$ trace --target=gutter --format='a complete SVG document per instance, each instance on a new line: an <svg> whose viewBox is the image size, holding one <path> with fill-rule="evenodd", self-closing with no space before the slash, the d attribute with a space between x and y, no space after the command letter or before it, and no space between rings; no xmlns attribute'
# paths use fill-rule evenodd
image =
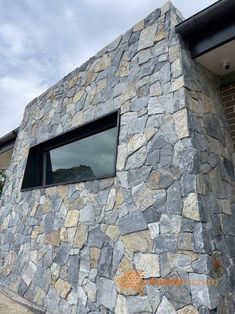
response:
<svg viewBox="0 0 235 314"><path fill-rule="evenodd" d="M0 138L0 154L5 152L13 148L16 140L19 128L17 128Z"/></svg>
<svg viewBox="0 0 235 314"><path fill-rule="evenodd" d="M189 18L185 20L176 26L176 32L181 35L182 38L188 42L192 53L193 58L197 57L210 50L214 49L219 46L234 39L235 37L235 0L220 0Z"/></svg>

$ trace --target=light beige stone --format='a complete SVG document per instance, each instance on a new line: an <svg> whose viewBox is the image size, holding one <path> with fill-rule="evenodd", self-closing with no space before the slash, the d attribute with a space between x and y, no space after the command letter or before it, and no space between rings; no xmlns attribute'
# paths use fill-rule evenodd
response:
<svg viewBox="0 0 235 314"><path fill-rule="evenodd" d="M138 253L134 255L135 268L138 270L140 270L145 272L145 278L155 277L159 277L160 275L160 269L159 260L159 256L155 254L145 253Z"/></svg>
<svg viewBox="0 0 235 314"><path fill-rule="evenodd" d="M141 232L136 232L122 236L121 235L121 239L124 245L126 251L131 257L134 253L135 252L147 252L151 251L151 240L149 231L139 231Z"/></svg>
<svg viewBox="0 0 235 314"><path fill-rule="evenodd" d="M114 188L112 188L109 193L106 207L105 208L106 211L109 211L113 209L115 203L116 197L116 189Z"/></svg>
<svg viewBox="0 0 235 314"><path fill-rule="evenodd" d="M115 76L118 77L124 77L128 76L129 72L129 63L127 59L128 54L126 53L125 53L120 63L120 65L117 71L116 72Z"/></svg>
<svg viewBox="0 0 235 314"><path fill-rule="evenodd" d="M144 183L137 186L132 189L132 194L136 207L142 211L154 204L154 191L150 189L144 184Z"/></svg>
<svg viewBox="0 0 235 314"><path fill-rule="evenodd" d="M83 90L78 91L74 96L73 99L73 103L76 103L77 102L82 98L85 93L85 91Z"/></svg>
<svg viewBox="0 0 235 314"><path fill-rule="evenodd" d="M99 59L98 60L94 68L95 73L96 72L100 72L106 69L111 65L111 61L109 56L107 55L109 54L105 54Z"/></svg>
<svg viewBox="0 0 235 314"><path fill-rule="evenodd" d="M150 96L161 96L163 94L162 91L162 90L160 82L156 82L155 84L151 85L150 90Z"/></svg>
<svg viewBox="0 0 235 314"><path fill-rule="evenodd" d="M46 295L45 293L41 288L37 287L36 290L34 298L34 302L40 305L44 304L43 303L43 299Z"/></svg>
<svg viewBox="0 0 235 314"><path fill-rule="evenodd" d="M154 128L146 128L144 132L145 136L148 141L152 138L155 133L156 135L156 129Z"/></svg>
<svg viewBox="0 0 235 314"><path fill-rule="evenodd" d="M95 283L88 281L83 287L89 301L94 302L96 302L96 298L97 290Z"/></svg>
<svg viewBox="0 0 235 314"><path fill-rule="evenodd" d="M189 136L188 118L188 116L187 109L183 108L185 109L180 110L173 114L173 116L175 123L175 128L177 136L180 139L182 139Z"/></svg>
<svg viewBox="0 0 235 314"><path fill-rule="evenodd" d="M231 205L229 200L224 199L220 199L222 200L219 200L220 206L223 213L230 215L232 215L231 209Z"/></svg>
<svg viewBox="0 0 235 314"><path fill-rule="evenodd" d="M172 81L172 91L174 91L178 90L184 86L184 80L183 76L180 77Z"/></svg>
<svg viewBox="0 0 235 314"><path fill-rule="evenodd" d="M77 210L72 210L68 211L65 221L64 226L68 228L68 227L72 227L77 226L79 220L80 214L81 213Z"/></svg>
<svg viewBox="0 0 235 314"><path fill-rule="evenodd" d="M113 225L109 225L105 233L108 237L114 241L116 241L118 238L120 234L119 229L117 226Z"/></svg>
<svg viewBox="0 0 235 314"><path fill-rule="evenodd" d="M156 238L159 234L160 230L159 226L159 222L156 222L148 224L148 228L150 232L150 235L151 239L152 239Z"/></svg>
<svg viewBox="0 0 235 314"><path fill-rule="evenodd" d="M95 247L91 247L90 252L90 262L91 268L98 268L99 259L100 255L100 249Z"/></svg>
<svg viewBox="0 0 235 314"><path fill-rule="evenodd" d="M86 225L82 224L81 224L78 228L74 239L73 246L80 249L81 248L82 248L86 241L87 240L88 228Z"/></svg>
<svg viewBox="0 0 235 314"><path fill-rule="evenodd" d="M123 204L124 200L124 195L122 190L120 189L119 189L116 196L116 200L115 205L118 206L122 204Z"/></svg>
<svg viewBox="0 0 235 314"><path fill-rule="evenodd" d="M140 31L144 29L144 20L142 20L136 24L133 28L133 32L136 32Z"/></svg>
<svg viewBox="0 0 235 314"><path fill-rule="evenodd" d="M177 314L197 314L199 313L197 309L197 308L192 305L187 305L187 306L177 311Z"/></svg>
<svg viewBox="0 0 235 314"><path fill-rule="evenodd" d="M155 24L152 25L147 27L141 31L140 36L138 50L141 50L146 48L151 47L154 45L155 36L157 29L158 26L156 22Z"/></svg>
<svg viewBox="0 0 235 314"><path fill-rule="evenodd" d="M65 299L68 294L69 293L71 289L71 285L67 282L62 279L59 278L56 282L55 284L55 288L57 292L61 297Z"/></svg>
<svg viewBox="0 0 235 314"><path fill-rule="evenodd" d="M119 171L123 170L125 166L126 160L128 155L127 148L125 144L121 145L118 146L117 165L116 166Z"/></svg>
<svg viewBox="0 0 235 314"><path fill-rule="evenodd" d="M118 294L115 310L115 314L128 314L127 301L126 297L122 296L124 295Z"/></svg>
<svg viewBox="0 0 235 314"><path fill-rule="evenodd" d="M132 136L128 142L127 149L128 149L128 153L130 154L137 150L141 147L146 143L146 138L144 134L140 133L138 134L136 134Z"/></svg>
<svg viewBox="0 0 235 314"><path fill-rule="evenodd" d="M190 193L186 198L184 201L182 213L184 217L197 221L200 221L200 215L199 208L198 197L196 193Z"/></svg>

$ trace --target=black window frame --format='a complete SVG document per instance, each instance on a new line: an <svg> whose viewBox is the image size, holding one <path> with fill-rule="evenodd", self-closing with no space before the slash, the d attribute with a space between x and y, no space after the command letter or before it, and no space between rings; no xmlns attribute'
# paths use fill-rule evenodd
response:
<svg viewBox="0 0 235 314"><path fill-rule="evenodd" d="M117 153L119 136L120 126L120 109L111 112L107 114L101 116L91 121L87 122L58 135L38 144L31 146L28 153L21 189L22 192L31 190L63 185L73 184L81 182L91 181L108 178L116 176L116 171ZM51 150L79 140L112 128L113 127L117 127L116 136L115 151L113 172L109 175L92 178L84 179L73 180L64 182L48 184L46 182L47 175L46 172L46 152Z"/></svg>

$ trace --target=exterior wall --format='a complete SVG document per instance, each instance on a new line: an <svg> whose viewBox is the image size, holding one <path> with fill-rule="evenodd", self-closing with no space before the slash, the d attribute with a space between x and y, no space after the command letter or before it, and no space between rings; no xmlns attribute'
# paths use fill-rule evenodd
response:
<svg viewBox="0 0 235 314"><path fill-rule="evenodd" d="M233 229L231 223L234 198L231 168L231 142L223 123L221 104L215 79L191 60L174 31L174 25L179 22L179 15L169 2L135 26L27 106L19 132L1 202L0 229L0 255L1 267L0 281L2 285L53 313L175 313L209 313L209 309L222 308L230 308L232 283ZM117 108L121 108L121 115L116 177L112 178L22 192L20 190L29 147L111 111ZM220 279L219 286L205 285L206 277ZM185 280L184 284L170 285L170 278ZM164 278L168 284L156 285L156 279ZM192 281L198 278L205 281L203 286ZM141 277L141 271L145 273L145 282Z"/></svg>
<svg viewBox="0 0 235 314"><path fill-rule="evenodd" d="M185 82L185 98L188 111L190 133L192 140L192 145L197 151L193 161L193 172L196 176L197 196L199 202L200 220L194 228L193 236L194 240L194 250L200 254L197 262L195 263L197 271L208 276L218 280L218 285L201 288L196 286L191 287L193 302L196 305L207 305L207 307L212 309L216 308L218 313L229 314L234 312L235 304L235 287L234 283L235 273L235 228L235 189L233 155L233 143L230 134L226 115L221 97L219 80L211 73L192 60L186 48L182 50L183 60L183 66ZM206 288L208 293L208 300L206 300ZM200 290L203 291L200 295Z"/></svg>
<svg viewBox="0 0 235 314"><path fill-rule="evenodd" d="M233 143L235 149L235 83L233 83L222 87L221 89L222 95L222 99L227 117L233 142Z"/></svg>

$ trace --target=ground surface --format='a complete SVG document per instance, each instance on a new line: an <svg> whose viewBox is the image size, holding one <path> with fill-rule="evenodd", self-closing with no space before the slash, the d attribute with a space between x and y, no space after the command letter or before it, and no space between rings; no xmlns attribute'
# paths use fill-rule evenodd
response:
<svg viewBox="0 0 235 314"><path fill-rule="evenodd" d="M11 299L0 293L0 314L29 314L34 313L30 311L30 310L16 302Z"/></svg>

